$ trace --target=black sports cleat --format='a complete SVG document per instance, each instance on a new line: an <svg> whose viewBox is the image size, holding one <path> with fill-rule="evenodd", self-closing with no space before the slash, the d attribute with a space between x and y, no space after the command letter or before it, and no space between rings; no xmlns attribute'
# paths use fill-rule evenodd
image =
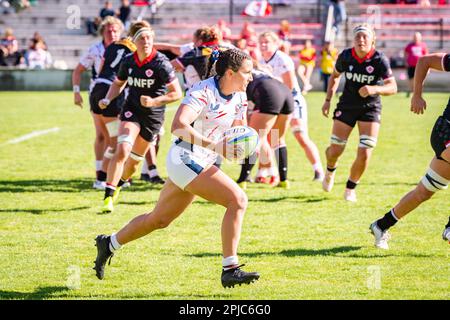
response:
<svg viewBox="0 0 450 320"><path fill-rule="evenodd" d="M231 287L233 287L237 284L241 285L242 284L249 284L253 282L258 280L260 276L259 273L255 272L245 272L240 269L240 267L244 266L244 263L243 265L239 265L238 267L226 271L222 271L221 281L224 288Z"/></svg>
<svg viewBox="0 0 450 320"><path fill-rule="evenodd" d="M150 176L147 174L141 174L140 179L141 180L148 182L150 182Z"/></svg>
<svg viewBox="0 0 450 320"><path fill-rule="evenodd" d="M165 182L166 181L159 176L153 176L155 177L150 177L149 182L155 184L164 184Z"/></svg>
<svg viewBox="0 0 450 320"><path fill-rule="evenodd" d="M104 271L106 263L109 258L109 262L108 265L110 265L111 260L114 255L110 250L109 247L110 240L110 236L104 235L98 235L95 240L96 242L97 252L97 256L95 262L94 260L95 265L93 269L96 271L96 275L98 279L102 280L104 277Z"/></svg>

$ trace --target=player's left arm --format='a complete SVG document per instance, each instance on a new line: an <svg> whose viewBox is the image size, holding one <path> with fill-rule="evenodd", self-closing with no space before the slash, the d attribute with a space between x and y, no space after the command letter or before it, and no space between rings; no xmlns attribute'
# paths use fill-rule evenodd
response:
<svg viewBox="0 0 450 320"><path fill-rule="evenodd" d="M359 93L363 98L373 95L378 95L387 96L392 95L397 93L397 84L394 76L388 59L383 55L381 59L381 63L379 66L379 75L384 81L383 85L373 85L371 86L367 85L360 88Z"/></svg>
<svg viewBox="0 0 450 320"><path fill-rule="evenodd" d="M392 95L397 93L397 84L395 79L393 76L389 78L384 80L384 84L382 85L377 85L371 86L367 85L360 88L359 93L362 97L366 98L367 96L376 95L380 95L387 96Z"/></svg>
<svg viewBox="0 0 450 320"><path fill-rule="evenodd" d="M142 95L140 99L142 106L149 107L158 107L166 105L166 104L174 102L182 98L182 91L181 87L177 78L176 77L173 81L166 85L168 90L167 94L153 98L149 96Z"/></svg>

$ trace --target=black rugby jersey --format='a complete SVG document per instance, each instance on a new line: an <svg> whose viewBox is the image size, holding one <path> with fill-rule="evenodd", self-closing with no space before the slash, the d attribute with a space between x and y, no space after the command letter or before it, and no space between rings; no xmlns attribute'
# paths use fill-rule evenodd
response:
<svg viewBox="0 0 450 320"><path fill-rule="evenodd" d="M112 82L115 80L117 72L118 72L122 59L130 53L135 52L136 48L133 42L128 39L122 39L115 42L107 47L104 53L104 59L103 66L99 75L98 78L106 79Z"/></svg>
<svg viewBox="0 0 450 320"><path fill-rule="evenodd" d="M177 61L185 68L192 65L198 74L199 78L203 80L213 75L212 70L212 66L213 52L217 50L218 51L225 51L231 48L215 43L204 43L203 45L194 48L186 53L181 57L177 58Z"/></svg>
<svg viewBox="0 0 450 320"><path fill-rule="evenodd" d="M152 54L143 61L140 62L136 52L125 57L122 62L118 71L117 78L122 81L127 81L127 85L129 89L129 94L126 103L127 106L135 108L136 111L140 111L149 114L158 113L164 110L165 106L159 107L143 107L140 102L140 96L145 95L154 98L166 94L167 90L167 85L175 80L176 76L173 68L170 62L165 55L153 50Z"/></svg>
<svg viewBox="0 0 450 320"><path fill-rule="evenodd" d="M445 55L442 62L444 70L450 72L450 53L449 53ZM449 122L450 120L450 97L446 108L443 115L445 119L447 119Z"/></svg>
<svg viewBox="0 0 450 320"><path fill-rule="evenodd" d="M381 100L379 95L368 96L367 98L361 97L358 92L360 88L366 85L381 85L383 80L393 77L388 58L382 53L376 50L372 50L367 56L361 59L357 56L354 48L346 49L339 55L335 65L336 70L345 78L345 84L343 93L339 99L338 108L363 108L370 107L381 108Z"/></svg>

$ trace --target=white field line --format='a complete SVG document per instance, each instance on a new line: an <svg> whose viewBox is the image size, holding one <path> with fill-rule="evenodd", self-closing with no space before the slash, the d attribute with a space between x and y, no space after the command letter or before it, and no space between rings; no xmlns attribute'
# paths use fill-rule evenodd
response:
<svg viewBox="0 0 450 320"><path fill-rule="evenodd" d="M4 144L15 144L34 138L43 135L49 134L50 133L57 132L61 129L57 127L49 129L34 131L30 133L8 141Z"/></svg>

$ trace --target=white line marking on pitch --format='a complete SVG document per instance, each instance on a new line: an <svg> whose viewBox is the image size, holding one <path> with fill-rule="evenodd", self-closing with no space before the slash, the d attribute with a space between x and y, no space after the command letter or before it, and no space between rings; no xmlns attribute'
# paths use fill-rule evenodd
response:
<svg viewBox="0 0 450 320"><path fill-rule="evenodd" d="M8 141L7 140L6 144L16 144L33 138L39 136L55 132L57 132L61 129L57 127L49 129L34 131L30 133Z"/></svg>

